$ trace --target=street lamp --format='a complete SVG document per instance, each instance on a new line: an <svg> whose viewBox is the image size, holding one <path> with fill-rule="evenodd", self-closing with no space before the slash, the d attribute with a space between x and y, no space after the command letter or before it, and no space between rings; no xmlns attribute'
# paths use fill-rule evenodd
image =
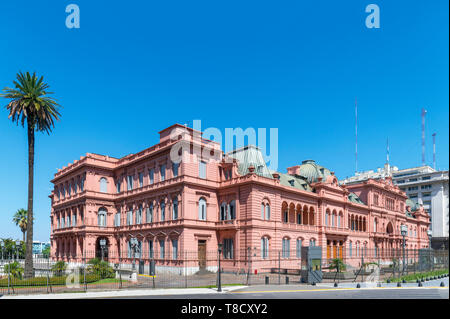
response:
<svg viewBox="0 0 450 319"><path fill-rule="evenodd" d="M20 240L16 240L15 242L16 248L16 259L20 260L18 259L20 259L19 256L19 252L20 242L21 244Z"/></svg>
<svg viewBox="0 0 450 319"><path fill-rule="evenodd" d="M104 250L106 247L106 239L101 239L100 242L101 255L101 259L103 262L104 254Z"/></svg>
<svg viewBox="0 0 450 319"><path fill-rule="evenodd" d="M132 270L134 271L136 270L135 261L137 245L138 245L137 240L135 237L132 237L130 240L131 247L133 255L133 257Z"/></svg>
<svg viewBox="0 0 450 319"><path fill-rule="evenodd" d="M222 248L223 244L219 243L218 246L218 290L216 291L220 292L222 291L221 286L221 272L220 257L222 252Z"/></svg>
<svg viewBox="0 0 450 319"><path fill-rule="evenodd" d="M403 260L402 275L404 275L405 265L405 237L407 234L408 229L406 225L401 225L401 234L403 238Z"/></svg>

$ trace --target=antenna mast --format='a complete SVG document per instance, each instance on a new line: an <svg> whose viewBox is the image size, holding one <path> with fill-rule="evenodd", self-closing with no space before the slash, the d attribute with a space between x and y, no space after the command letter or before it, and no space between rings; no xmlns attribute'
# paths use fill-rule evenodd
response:
<svg viewBox="0 0 450 319"><path fill-rule="evenodd" d="M357 139L357 100L355 97L355 148L355 173L359 172L358 171L358 156Z"/></svg>
<svg viewBox="0 0 450 319"><path fill-rule="evenodd" d="M433 168L436 169L436 152L435 141L436 133L434 133L432 134L433 140Z"/></svg>
<svg viewBox="0 0 450 319"><path fill-rule="evenodd" d="M421 112L422 120L422 165L425 166L425 116L427 112L423 107L422 110L422 114Z"/></svg>

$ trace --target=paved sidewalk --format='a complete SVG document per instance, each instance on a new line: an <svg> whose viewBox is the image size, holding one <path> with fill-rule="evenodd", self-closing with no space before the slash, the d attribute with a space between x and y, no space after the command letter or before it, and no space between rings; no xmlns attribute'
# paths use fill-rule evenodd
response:
<svg viewBox="0 0 450 319"><path fill-rule="evenodd" d="M223 287L221 293L217 292L217 288L186 288L180 289L176 288L168 289L137 289L106 291L95 292L63 293L27 295L6 295L0 296L0 299L80 299L103 298L111 298L149 296L153 295L164 296L168 296L169 299L171 295L203 294L221 294L240 289L246 288L246 286L231 286L229 287Z"/></svg>
<svg viewBox="0 0 450 319"><path fill-rule="evenodd" d="M374 282L345 282L341 283L338 283L338 288L355 288L357 285L359 283L361 288L374 288L378 287L385 288L390 288L397 287L397 283L382 283L378 284ZM445 287L449 288L449 278L445 276L445 278L422 282L423 287L440 287L441 282L444 282ZM415 283L401 283L401 287L406 287L410 288L414 287L418 287L418 284L414 282ZM323 288L327 287L334 287L334 283L321 283L316 285Z"/></svg>

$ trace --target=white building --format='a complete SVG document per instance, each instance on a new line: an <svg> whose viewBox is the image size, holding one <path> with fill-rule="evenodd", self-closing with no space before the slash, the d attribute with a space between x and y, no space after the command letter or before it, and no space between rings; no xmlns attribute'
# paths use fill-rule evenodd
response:
<svg viewBox="0 0 450 319"><path fill-rule="evenodd" d="M429 166L424 166L399 170L396 166L391 167L388 163L383 168L379 168L375 171L373 170L357 173L353 176L340 181L341 184L346 184L363 181L370 178L375 179L391 176L393 180L407 195L414 203L421 205L430 213L431 219L430 229L432 230L432 246L436 248L441 248L443 243L448 248L449 226L449 180L448 171L437 171Z"/></svg>

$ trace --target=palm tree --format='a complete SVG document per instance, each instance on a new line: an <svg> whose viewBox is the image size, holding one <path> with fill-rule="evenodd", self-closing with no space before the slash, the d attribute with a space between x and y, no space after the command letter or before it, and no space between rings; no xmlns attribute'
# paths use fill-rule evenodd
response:
<svg viewBox="0 0 450 319"><path fill-rule="evenodd" d="M23 240L25 243L25 235L27 228L27 216L28 214L26 210L22 208L23 209L20 209L14 214L13 221L17 227L18 226L19 226L23 234Z"/></svg>
<svg viewBox="0 0 450 319"><path fill-rule="evenodd" d="M59 119L60 114L57 109L59 106L54 99L47 95L53 93L47 91L49 85L43 82L43 77L38 78L34 72L32 77L28 71L25 75L21 71L17 75L17 81L13 81L15 88L13 89L7 87L3 89L4 94L0 95L11 100L5 107L9 112L9 118L18 125L21 124L23 128L26 120L27 125L28 145L28 197L27 218L28 222L27 226L26 239L25 278L33 277L33 262L32 255L33 233L33 183L34 163L35 131L50 133L54 125L54 121Z"/></svg>

